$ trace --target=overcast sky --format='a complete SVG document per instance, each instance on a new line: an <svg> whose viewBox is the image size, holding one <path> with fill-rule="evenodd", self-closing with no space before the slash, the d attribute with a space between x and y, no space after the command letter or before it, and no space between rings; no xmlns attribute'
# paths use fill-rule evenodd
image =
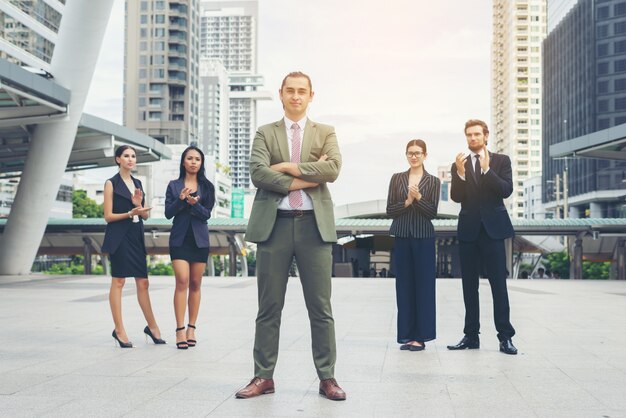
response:
<svg viewBox="0 0 626 418"><path fill-rule="evenodd" d="M308 115L315 121L335 125L344 163L340 177L331 187L335 203L340 204L386 198L388 183L392 174L408 168L403 152L409 139L420 138L426 141L428 148L427 170L436 175L438 165L451 164L455 155L466 148L462 132L464 122L470 118L490 119L491 2L484 0L447 0L439 2L428 0L392 0L385 2L366 2L362 0L290 0L260 0L258 30L258 72L265 77L266 89L273 94L274 101L261 102L258 114L259 124L269 123L283 116L277 92L284 74L299 69L312 77L315 96ZM124 0L116 0L85 110L118 123L122 122Z"/></svg>

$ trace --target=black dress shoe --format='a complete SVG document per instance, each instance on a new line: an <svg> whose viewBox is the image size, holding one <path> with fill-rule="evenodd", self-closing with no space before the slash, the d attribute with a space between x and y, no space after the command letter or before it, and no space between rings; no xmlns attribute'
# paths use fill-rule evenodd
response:
<svg viewBox="0 0 626 418"><path fill-rule="evenodd" d="M474 338L470 338L466 336L464 336L460 342L458 344L454 345L449 345L446 347L450 350L475 349L479 349L480 345L478 337Z"/></svg>
<svg viewBox="0 0 626 418"><path fill-rule="evenodd" d="M511 339L509 339L500 342L500 346L499 350L504 353L507 354L512 355L516 355L518 351L516 347L513 344Z"/></svg>

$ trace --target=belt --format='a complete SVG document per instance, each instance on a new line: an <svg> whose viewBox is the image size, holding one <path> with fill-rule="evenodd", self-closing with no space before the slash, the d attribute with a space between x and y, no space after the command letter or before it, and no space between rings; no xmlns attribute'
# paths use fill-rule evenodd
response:
<svg viewBox="0 0 626 418"><path fill-rule="evenodd" d="M307 215L312 215L314 214L314 210L279 210L278 209L277 214L278 217L287 218L301 217Z"/></svg>

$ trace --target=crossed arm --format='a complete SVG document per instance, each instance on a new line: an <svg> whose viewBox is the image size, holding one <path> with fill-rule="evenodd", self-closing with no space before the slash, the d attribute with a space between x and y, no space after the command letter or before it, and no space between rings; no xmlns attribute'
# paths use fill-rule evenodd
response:
<svg viewBox="0 0 626 418"><path fill-rule="evenodd" d="M252 183L258 188L286 194L290 191L316 187L321 183L332 182L338 177L341 165L341 158L335 134L333 130L326 136L319 161L302 163L282 162L271 165L271 153L263 131L257 131L253 144L250 161L250 167Z"/></svg>

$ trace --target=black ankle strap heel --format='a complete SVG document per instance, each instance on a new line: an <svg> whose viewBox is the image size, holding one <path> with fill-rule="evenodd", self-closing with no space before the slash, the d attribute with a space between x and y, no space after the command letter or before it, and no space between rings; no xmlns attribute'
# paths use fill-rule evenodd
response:
<svg viewBox="0 0 626 418"><path fill-rule="evenodd" d="M191 347L195 347L197 342L195 339L188 339L187 342L188 346ZM195 330L196 328L196 326L194 325L188 324L187 327Z"/></svg>
<svg viewBox="0 0 626 418"><path fill-rule="evenodd" d="M177 349L188 349L188 344L186 340L184 341L177 341L176 343ZM177 328L176 329L176 333L180 331L186 330L185 329L184 325L183 327Z"/></svg>

